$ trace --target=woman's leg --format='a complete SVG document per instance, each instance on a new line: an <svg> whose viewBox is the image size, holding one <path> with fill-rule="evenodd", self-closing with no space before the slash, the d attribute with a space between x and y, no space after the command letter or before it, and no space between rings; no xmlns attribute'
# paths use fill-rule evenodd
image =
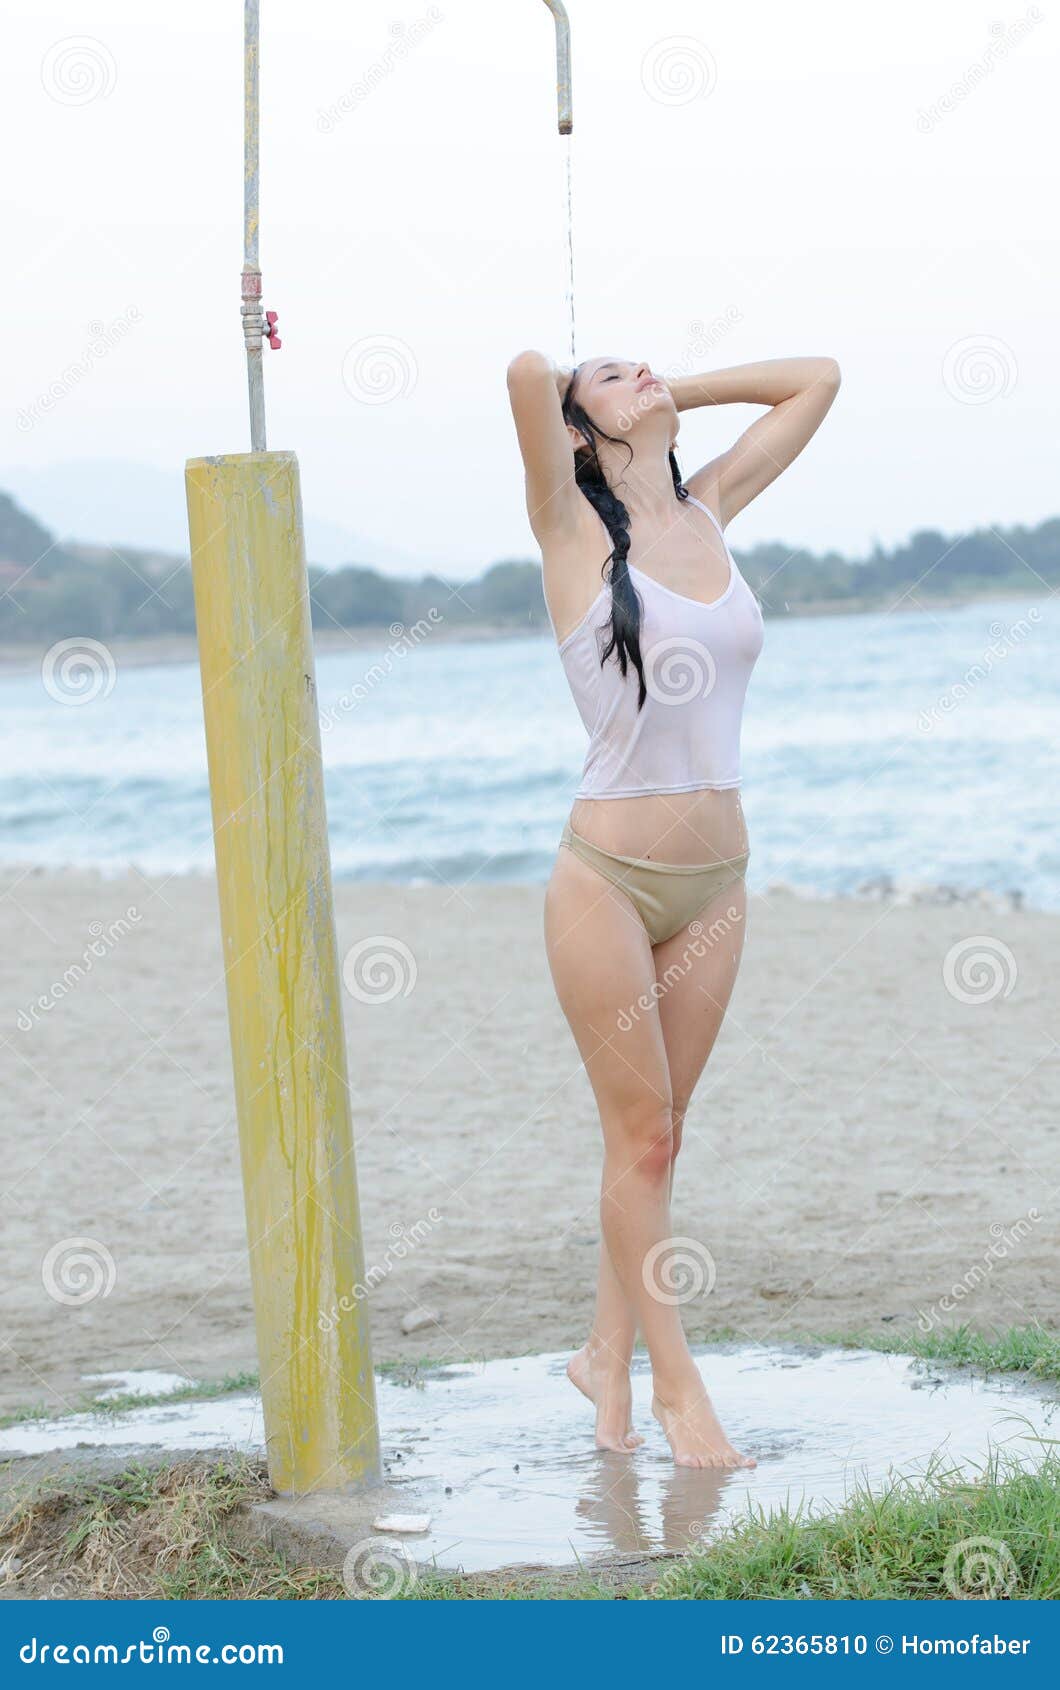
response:
<svg viewBox="0 0 1060 1690"><path fill-rule="evenodd" d="M599 1448L633 1450L645 1441L632 1427L629 1372L636 1335L636 1315L616 1275L605 1238L600 1240L596 1302L591 1332L586 1343L567 1365L567 1375L597 1406L596 1442Z"/></svg>
<svg viewBox="0 0 1060 1690"><path fill-rule="evenodd" d="M732 993L742 953L746 913L746 889L743 881L723 892L697 915L696 921L657 947L654 952L660 1017L674 1099L674 1129L670 1187L683 1132L685 1112L717 1038ZM720 1456L730 1465L735 1454L718 1421L696 1365L690 1356L678 1359L674 1370L653 1369L653 1412L666 1433L676 1460L694 1465L714 1465ZM692 1262L693 1286L696 1276L696 1262ZM658 1267L665 1270L665 1256Z"/></svg>
<svg viewBox="0 0 1060 1690"><path fill-rule="evenodd" d="M604 1447L627 1449L628 1373L621 1363L636 1323L643 1330L655 1376L667 1393L681 1387L685 1406L695 1368L684 1337L679 1310L673 1300L659 1297L651 1266L665 1253L671 1236L669 1200L674 1138L674 1096L657 1000L656 962L645 930L627 896L564 848L560 850L545 899L545 933L552 978L594 1090L601 1120L605 1148L601 1203L602 1230L615 1275L634 1317L622 1319L608 1302L603 1315L613 1323L591 1359L593 1396L602 1412ZM726 1444L708 1451L695 1427L695 1449L675 1448L675 1458L686 1465L733 1464L742 1459Z"/></svg>
<svg viewBox="0 0 1060 1690"><path fill-rule="evenodd" d="M545 899L545 936L549 963L557 993L594 1086L593 1072L605 1060L609 1039L622 1043L616 1022L622 1006L650 987L653 977L651 951L644 928L627 896L561 847ZM596 1304L590 1337L567 1366L568 1377L596 1404L596 1441L599 1448L628 1452L644 1441L632 1428L629 1367L636 1336L636 1311L615 1271L605 1234L601 1236ZM664 1047L656 1027L641 1062L651 1079L636 1086L639 1091L655 1086L652 1107L665 1108L670 1097ZM608 982L617 985L613 1004L607 1000ZM608 1172L605 1159L601 1200Z"/></svg>

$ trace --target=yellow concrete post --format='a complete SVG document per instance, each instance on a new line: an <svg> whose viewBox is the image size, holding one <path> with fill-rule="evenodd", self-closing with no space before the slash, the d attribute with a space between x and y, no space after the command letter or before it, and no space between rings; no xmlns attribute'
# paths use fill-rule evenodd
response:
<svg viewBox="0 0 1060 1690"><path fill-rule="evenodd" d="M256 452L190 459L185 470L228 1008L270 1482L282 1493L347 1489L379 1478L377 1410L363 1287L364 1274L332 900L298 466L293 452Z"/></svg>

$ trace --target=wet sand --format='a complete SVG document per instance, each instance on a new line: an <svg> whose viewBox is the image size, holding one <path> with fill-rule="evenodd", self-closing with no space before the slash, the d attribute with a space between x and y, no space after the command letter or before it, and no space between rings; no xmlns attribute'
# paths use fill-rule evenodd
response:
<svg viewBox="0 0 1060 1690"><path fill-rule="evenodd" d="M781 892L752 900L743 967L723 1034L690 1109L675 1187L674 1232L702 1242L716 1265L714 1290L683 1307L689 1338L887 1331L920 1322L1058 1326L1060 1296L1053 1273L1060 1137L1055 1009L1060 983L1060 916L968 906L928 907L881 901L806 901ZM84 1373L147 1368L211 1378L256 1366L214 882L8 871L0 879L5 1077L0 1405L72 1405ZM599 1134L591 1091L551 987L542 939L542 887L475 886L455 889L341 884L336 891L340 953L368 935L399 939L416 961L410 995L362 1002L345 993L366 1260L379 1279L370 1299L375 1360L510 1356L579 1345L591 1318L598 1239ZM86 1238L112 1287L84 1303L58 1301L45 1287L50 1250ZM402 1318L427 1309L441 1319L407 1334Z"/></svg>

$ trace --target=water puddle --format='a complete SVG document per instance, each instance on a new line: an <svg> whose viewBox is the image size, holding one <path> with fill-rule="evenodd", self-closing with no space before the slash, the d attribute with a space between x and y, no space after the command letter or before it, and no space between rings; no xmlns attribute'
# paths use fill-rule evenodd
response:
<svg viewBox="0 0 1060 1690"><path fill-rule="evenodd" d="M378 1393L386 1476L402 1493L401 1509L431 1515L431 1530L405 1540L416 1561L472 1571L526 1562L557 1566L602 1555L682 1551L753 1504L768 1509L801 1503L814 1510L840 1505L858 1480L880 1488L895 1474L916 1476L937 1456L948 1471L974 1472L994 1449L1027 1466L1035 1465L1058 1409L1056 1394L1021 1381L987 1379L875 1352L748 1346L694 1352L735 1446L758 1457L757 1470L730 1475L676 1468L649 1409L650 1375L640 1356L634 1361L634 1418L647 1442L631 1457L600 1453L593 1448L591 1409L564 1377L568 1352L437 1370L411 1386L380 1378ZM0 1455L33 1454L82 1446L190 1451L227 1447L260 1454L263 1435L259 1398L248 1394L20 1424L0 1433ZM125 1393L144 1386L140 1375L107 1375ZM153 1392L185 1382L152 1374Z"/></svg>

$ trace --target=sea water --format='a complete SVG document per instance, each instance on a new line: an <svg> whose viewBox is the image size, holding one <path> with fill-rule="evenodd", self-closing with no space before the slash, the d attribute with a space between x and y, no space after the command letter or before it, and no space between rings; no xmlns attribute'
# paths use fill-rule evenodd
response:
<svg viewBox="0 0 1060 1690"><path fill-rule="evenodd" d="M1044 596L950 608L770 620L748 698L743 737L744 799L752 843L751 890L781 881L810 894L852 893L876 879L1022 894L1029 906L1060 908L1060 856L1055 819L1060 713L1060 607ZM336 877L453 884L546 880L580 771L586 741L550 635L457 641L439 636L424 629L319 655L318 684L331 844ZM133 864L151 874L212 871L212 842L199 676L195 663L135 667L119 662L111 685L83 703L57 701L37 670L0 676L5 752L0 767L0 859L12 864L92 866L112 873Z"/></svg>

